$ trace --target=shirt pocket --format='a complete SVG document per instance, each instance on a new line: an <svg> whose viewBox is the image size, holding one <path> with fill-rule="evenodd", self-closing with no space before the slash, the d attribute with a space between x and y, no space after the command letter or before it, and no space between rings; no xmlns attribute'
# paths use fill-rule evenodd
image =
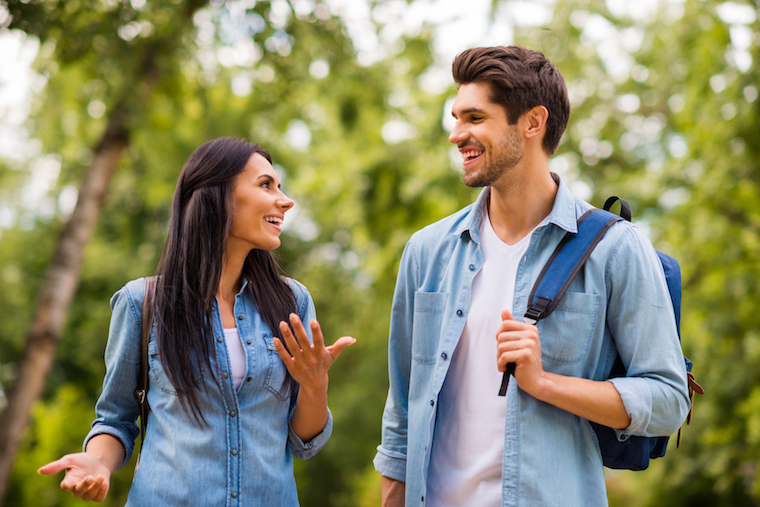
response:
<svg viewBox="0 0 760 507"><path fill-rule="evenodd" d="M273 334L264 334L264 338L267 350L267 371L265 381L265 387L277 397L281 401L289 400L292 389L293 382L287 371L287 370L275 347Z"/></svg>
<svg viewBox="0 0 760 507"><path fill-rule="evenodd" d="M438 346L448 297L448 293L428 292L414 292L414 304L412 358L416 362L422 364L435 364Z"/></svg>
<svg viewBox="0 0 760 507"><path fill-rule="evenodd" d="M156 386L166 393L172 395L177 395L176 390L170 381L161 362L156 340L152 339L148 343L149 363L149 375L150 387ZM194 383L199 386L203 384L203 377L201 373L195 357L193 357L193 369L195 372Z"/></svg>
<svg viewBox="0 0 760 507"><path fill-rule="evenodd" d="M571 365L584 360L587 356L596 326L601 298L598 294L567 292L551 315L538 323L538 327L543 361L558 365ZM551 371L558 372L556 368Z"/></svg>

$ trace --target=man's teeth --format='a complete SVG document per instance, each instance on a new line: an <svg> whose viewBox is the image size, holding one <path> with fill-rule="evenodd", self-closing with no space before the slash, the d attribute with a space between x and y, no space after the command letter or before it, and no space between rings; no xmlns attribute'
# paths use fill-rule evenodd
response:
<svg viewBox="0 0 760 507"><path fill-rule="evenodd" d="M462 152L462 156L465 161L478 157L483 152L479 150L471 150L473 151L468 151Z"/></svg>
<svg viewBox="0 0 760 507"><path fill-rule="evenodd" d="M281 218L273 217L265 217L264 220L277 225L282 225L283 221Z"/></svg>

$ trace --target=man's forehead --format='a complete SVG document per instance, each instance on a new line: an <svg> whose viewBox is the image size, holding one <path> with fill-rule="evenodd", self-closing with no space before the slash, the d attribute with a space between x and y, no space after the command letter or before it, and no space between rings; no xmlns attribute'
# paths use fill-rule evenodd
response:
<svg viewBox="0 0 760 507"><path fill-rule="evenodd" d="M457 96L452 106L452 114L458 115L475 112L486 112L501 107L497 104L491 101L490 92L490 84L477 82L459 85Z"/></svg>

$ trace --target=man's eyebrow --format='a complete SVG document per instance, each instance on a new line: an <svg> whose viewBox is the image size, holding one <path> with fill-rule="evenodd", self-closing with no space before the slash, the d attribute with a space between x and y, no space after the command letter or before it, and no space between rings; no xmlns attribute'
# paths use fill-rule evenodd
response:
<svg viewBox="0 0 760 507"><path fill-rule="evenodd" d="M463 115L476 113L474 114L485 114L485 111L479 108L473 107L468 108L464 109L458 114ZM456 113L453 110L451 113L453 117L457 117Z"/></svg>

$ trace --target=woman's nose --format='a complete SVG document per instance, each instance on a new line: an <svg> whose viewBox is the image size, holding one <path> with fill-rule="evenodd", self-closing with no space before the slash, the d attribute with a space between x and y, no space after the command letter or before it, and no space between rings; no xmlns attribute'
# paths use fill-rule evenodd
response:
<svg viewBox="0 0 760 507"><path fill-rule="evenodd" d="M294 206L294 201L288 197L288 196L283 193L281 193L281 195L279 199L278 198L277 206L284 211L286 211Z"/></svg>

